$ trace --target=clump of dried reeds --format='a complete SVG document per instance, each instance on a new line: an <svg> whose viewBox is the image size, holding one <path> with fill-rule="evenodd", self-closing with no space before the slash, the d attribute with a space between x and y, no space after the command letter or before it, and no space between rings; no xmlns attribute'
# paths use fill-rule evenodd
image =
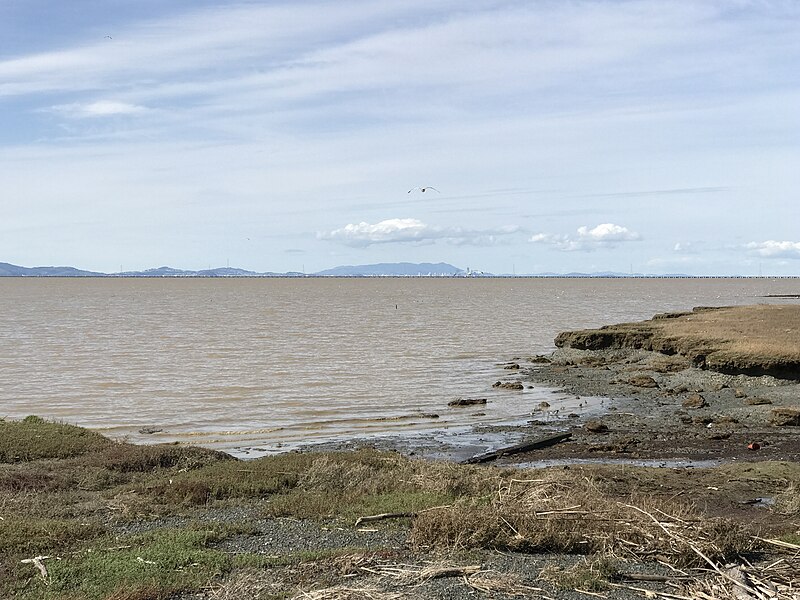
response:
<svg viewBox="0 0 800 600"><path fill-rule="evenodd" d="M689 506L666 502L647 497L626 499L624 503L605 493L599 483L589 478L567 477L562 473L546 473L537 479L525 480L512 479L502 485L488 502L465 500L420 514L413 524L412 541L419 547L460 548L493 547L525 552L556 552L584 554L602 552L638 558L664 558L678 565L701 565L710 560L723 561L752 549L753 541L747 526L724 519L703 518Z"/></svg>
<svg viewBox="0 0 800 600"><path fill-rule="evenodd" d="M605 590L610 587L609 580L617 574L619 561L611 556L602 554L585 558L568 567L562 567L551 563L542 568L539 574L540 579L549 582L562 589L573 589L596 592Z"/></svg>
<svg viewBox="0 0 800 600"><path fill-rule="evenodd" d="M302 592L298 595L294 596L291 600L399 600L408 596L394 592L386 591L370 586L359 587L335 586L308 592Z"/></svg>

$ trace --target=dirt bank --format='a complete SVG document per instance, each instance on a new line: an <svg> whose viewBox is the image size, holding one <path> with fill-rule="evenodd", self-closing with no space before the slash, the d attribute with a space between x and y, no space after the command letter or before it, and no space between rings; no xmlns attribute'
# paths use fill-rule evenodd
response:
<svg viewBox="0 0 800 600"><path fill-rule="evenodd" d="M677 355L688 359L692 366L728 374L757 376L766 375L794 380L800 379L800 305L755 305L732 307L697 307L693 311L660 314L647 321L606 326L599 329L572 331L559 334L555 341L556 347L586 350L619 349L637 349L650 350L669 355Z"/></svg>

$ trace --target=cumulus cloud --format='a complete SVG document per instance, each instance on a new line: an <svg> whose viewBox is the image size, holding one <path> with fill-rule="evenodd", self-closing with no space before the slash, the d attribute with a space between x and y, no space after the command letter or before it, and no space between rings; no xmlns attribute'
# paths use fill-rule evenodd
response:
<svg viewBox="0 0 800 600"><path fill-rule="evenodd" d="M77 118L83 118L100 117L120 115L132 115L146 112L148 109L143 106L124 102L103 100L84 104L77 103L53 106L51 110L68 117Z"/></svg>
<svg viewBox="0 0 800 600"><path fill-rule="evenodd" d="M536 233L528 240L533 243L549 244L562 251L591 251L601 248L614 248L620 243L641 240L641 235L622 226L611 223L603 223L591 229L587 226L578 227L576 236L564 234Z"/></svg>
<svg viewBox="0 0 800 600"><path fill-rule="evenodd" d="M375 244L392 243L430 243L440 240L457 245L487 245L496 244L502 237L518 232L518 227L506 227L489 230L472 230L455 227L442 227L427 224L417 219L409 218L387 219L373 224L365 222L350 224L329 232L321 232L317 234L318 239L329 240L356 247L364 247Z"/></svg>
<svg viewBox="0 0 800 600"><path fill-rule="evenodd" d="M764 258L800 259L800 242L767 240L763 242L751 242L745 245L749 253Z"/></svg>

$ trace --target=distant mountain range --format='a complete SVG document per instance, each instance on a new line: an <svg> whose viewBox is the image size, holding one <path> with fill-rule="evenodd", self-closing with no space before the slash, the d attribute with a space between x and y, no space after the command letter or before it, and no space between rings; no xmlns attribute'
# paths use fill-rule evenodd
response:
<svg viewBox="0 0 800 600"><path fill-rule="evenodd" d="M67 266L24 267L7 263L0 263L0 276L31 277L285 277L330 276L352 277L365 276L452 276L466 274L464 270L446 263L386 263L366 265L341 266L311 274L296 272L258 272L230 267L224 267L194 271L174 268L166 266L139 271L125 271L117 273L106 273L82 270Z"/></svg>
<svg viewBox="0 0 800 600"><path fill-rule="evenodd" d="M450 276L466 274L464 270L446 263L383 263L367 265L356 265L340 266L315 273L316 276Z"/></svg>
<svg viewBox="0 0 800 600"><path fill-rule="evenodd" d="M416 263L400 262L341 266L309 274L297 272L258 272L230 267L223 267L196 271L179 269L166 266L139 271L128 271L116 273L106 273L83 270L68 266L23 267L7 263L0 263L0 276L21 277L306 277L310 276L331 277L420 276L445 277L566 277L577 278L600 277L690 277L683 274L657 275L623 273L619 272L569 273L556 273L552 272L522 275L496 275L479 271L465 270L447 263Z"/></svg>

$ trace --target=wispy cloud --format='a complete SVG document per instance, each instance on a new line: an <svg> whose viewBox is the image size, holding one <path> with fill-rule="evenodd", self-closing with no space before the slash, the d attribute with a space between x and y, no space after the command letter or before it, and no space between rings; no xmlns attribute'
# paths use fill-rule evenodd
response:
<svg viewBox="0 0 800 600"><path fill-rule="evenodd" d="M587 226L578 227L576 235L541 233L535 234L528 240L533 243L548 244L562 251L581 251L588 252L603 248L613 248L622 243L642 240L641 235L625 227L611 223L603 223L591 229Z"/></svg>
<svg viewBox="0 0 800 600"><path fill-rule="evenodd" d="M60 258L66 244L54 242L66 218L89 223L72 245L90 267L110 271L131 253L173 254L204 264L260 224L259 239L258 270L278 270L298 260L286 247L308 252L308 264L321 253L367 247L388 261L399 247L424 259L438 260L436 245L463 245L449 254L491 271L505 270L509 254L531 254L527 239L564 252L547 254L551 269L570 269L583 252L629 247L642 236L610 221L634 224L648 236L636 247L642 256L720 253L735 267L745 253L792 253L792 248L743 247L748 240L791 239L796 206L800 86L798 80L800 5L792 0L670 3L659 0L543 2L475 0L466 11L460 1L267 0L148 3L147 10L82 11L67 3L51 3L49 27L59 35L43 35L38 2L21 4L0 21L0 39L24 39L0 52L0 179L4 184L5 218L0 220L0 256L27 248L30 263ZM409 187L434 184L443 194L407 195ZM32 224L42 229L35 239L9 230ZM681 245L670 254L674 241L706 238L707 246ZM104 239L131 239L125 250ZM416 219L383 219L388 215L414 215ZM186 238L220 242L187 244Z"/></svg>
<svg viewBox="0 0 800 600"><path fill-rule="evenodd" d="M132 115L139 114L149 111L146 107L126 102L103 100L84 104L77 103L58 105L53 106L51 111L67 117L80 118L103 117L121 115Z"/></svg>
<svg viewBox="0 0 800 600"><path fill-rule="evenodd" d="M319 239L333 241L355 247L365 247L375 244L398 243L430 243L440 240L457 245L489 245L496 244L503 238L519 231L518 227L512 226L495 229L473 230L454 227L444 227L429 225L419 220L411 218L387 219L374 224L365 222L349 224L342 228L317 234Z"/></svg>
<svg viewBox="0 0 800 600"><path fill-rule="evenodd" d="M619 198L630 197L638 198L639 197L686 195L707 194L714 194L729 191L730 187L720 186L713 187L705 186L703 187L695 187L653 190L627 191L589 194L587 197Z"/></svg>
<svg viewBox="0 0 800 600"><path fill-rule="evenodd" d="M750 242L744 246L750 254L769 259L800 259L800 242L767 240L762 242Z"/></svg>

